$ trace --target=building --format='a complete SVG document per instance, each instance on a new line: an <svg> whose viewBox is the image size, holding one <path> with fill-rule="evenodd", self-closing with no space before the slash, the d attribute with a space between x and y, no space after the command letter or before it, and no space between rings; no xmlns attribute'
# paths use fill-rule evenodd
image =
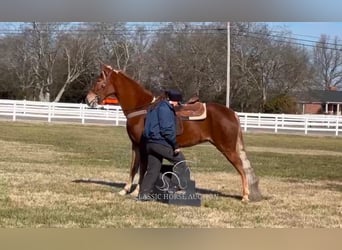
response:
<svg viewBox="0 0 342 250"><path fill-rule="evenodd" d="M335 89L330 90L311 90L301 95L301 97L297 98L297 102L298 108L302 114L326 114L341 115L342 105L342 91L338 91Z"/></svg>

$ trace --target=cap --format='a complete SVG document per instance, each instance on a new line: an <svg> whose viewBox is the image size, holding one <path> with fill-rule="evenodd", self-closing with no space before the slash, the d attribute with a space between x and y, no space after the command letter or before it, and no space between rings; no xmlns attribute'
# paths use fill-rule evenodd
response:
<svg viewBox="0 0 342 250"><path fill-rule="evenodd" d="M167 89L166 94L169 99L169 100L174 101L181 102L182 100L182 95L179 91L175 90L168 90Z"/></svg>

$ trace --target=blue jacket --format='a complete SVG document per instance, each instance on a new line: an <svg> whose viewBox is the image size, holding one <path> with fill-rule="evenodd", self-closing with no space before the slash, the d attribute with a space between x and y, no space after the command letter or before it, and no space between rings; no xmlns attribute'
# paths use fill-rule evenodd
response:
<svg viewBox="0 0 342 250"><path fill-rule="evenodd" d="M173 106L169 104L167 100L162 100L156 106L149 110L146 117L144 130L143 135L147 143L148 142L157 143L172 147L174 149L178 148L176 140L176 119L175 112Z"/></svg>

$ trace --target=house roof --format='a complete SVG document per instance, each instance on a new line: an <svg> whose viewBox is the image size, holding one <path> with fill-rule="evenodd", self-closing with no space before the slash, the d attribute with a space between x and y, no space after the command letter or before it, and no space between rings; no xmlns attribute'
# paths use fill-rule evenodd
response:
<svg viewBox="0 0 342 250"><path fill-rule="evenodd" d="M342 91L319 90L318 90L310 90L310 91L303 93L298 97L298 101L301 103L342 103Z"/></svg>

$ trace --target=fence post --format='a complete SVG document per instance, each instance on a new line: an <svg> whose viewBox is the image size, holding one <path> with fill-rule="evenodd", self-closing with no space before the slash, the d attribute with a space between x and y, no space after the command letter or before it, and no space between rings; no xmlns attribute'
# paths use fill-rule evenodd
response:
<svg viewBox="0 0 342 250"><path fill-rule="evenodd" d="M278 115L275 115L275 133L279 132L278 131Z"/></svg>
<svg viewBox="0 0 342 250"><path fill-rule="evenodd" d="M308 132L308 117L307 116L303 117L305 118L305 122L304 126L305 130L304 128L305 134L306 136Z"/></svg>
<svg viewBox="0 0 342 250"><path fill-rule="evenodd" d="M116 107L116 122L115 123L117 127L119 124L119 109L120 108Z"/></svg>
<svg viewBox="0 0 342 250"><path fill-rule="evenodd" d="M104 107L106 112L105 113L106 119L110 118L109 117L109 109L108 105L105 105Z"/></svg>
<svg viewBox="0 0 342 250"><path fill-rule="evenodd" d="M244 117L244 132L247 132L247 115L245 112Z"/></svg>
<svg viewBox="0 0 342 250"><path fill-rule="evenodd" d="M23 101L23 105L24 111L23 109L23 114L26 115L26 99L24 99Z"/></svg>
<svg viewBox="0 0 342 250"><path fill-rule="evenodd" d="M51 102L49 102L48 105L48 121L50 124L51 120Z"/></svg>
<svg viewBox="0 0 342 250"><path fill-rule="evenodd" d="M14 102L13 111L13 121L16 121L16 101Z"/></svg>
<svg viewBox="0 0 342 250"><path fill-rule="evenodd" d="M85 123L85 116L84 112L85 114L85 109L83 104L80 104L80 111L81 115L80 113L81 117L81 124L84 125Z"/></svg>
<svg viewBox="0 0 342 250"><path fill-rule="evenodd" d="M339 115L336 115L336 130L335 135L338 136L339 130Z"/></svg>

